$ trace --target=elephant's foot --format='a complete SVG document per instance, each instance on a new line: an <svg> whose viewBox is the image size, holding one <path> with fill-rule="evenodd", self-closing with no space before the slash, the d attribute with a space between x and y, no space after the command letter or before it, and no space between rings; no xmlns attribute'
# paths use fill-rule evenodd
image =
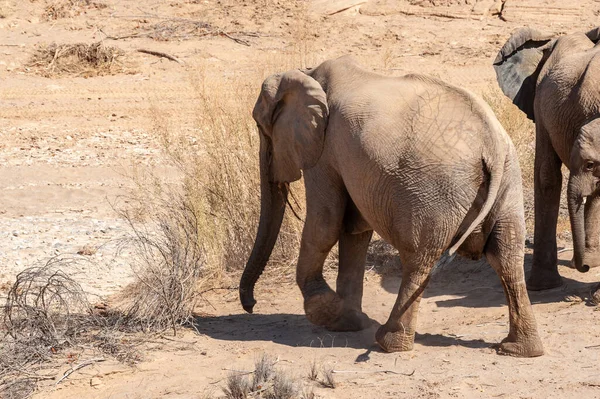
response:
<svg viewBox="0 0 600 399"><path fill-rule="evenodd" d="M560 275L556 269L532 268L529 278L527 280L527 290L537 291L546 290L559 287L563 285L562 279Z"/></svg>
<svg viewBox="0 0 600 399"><path fill-rule="evenodd" d="M408 328L401 329L400 331L390 331L386 325L382 325L377 331L376 336L376 340L382 349L387 352L392 352L409 351L413 349L414 344L415 332Z"/></svg>
<svg viewBox="0 0 600 399"><path fill-rule="evenodd" d="M364 313L360 311L349 309L343 309L340 317L331 323L325 326L328 330L333 331L347 332L348 331L359 331L367 328L372 323L368 316Z"/></svg>
<svg viewBox="0 0 600 399"><path fill-rule="evenodd" d="M535 357L542 356L544 352L543 346L541 340L535 333L533 337L513 338L510 335L499 344L496 347L498 354L517 357Z"/></svg>
<svg viewBox="0 0 600 399"><path fill-rule="evenodd" d="M360 311L346 308L344 306L344 301L334 291L328 291L321 294L314 295L306 299L304 305L306 315L310 322L316 325L322 326L331 331L359 331L367 328L370 324L370 320L367 315Z"/></svg>

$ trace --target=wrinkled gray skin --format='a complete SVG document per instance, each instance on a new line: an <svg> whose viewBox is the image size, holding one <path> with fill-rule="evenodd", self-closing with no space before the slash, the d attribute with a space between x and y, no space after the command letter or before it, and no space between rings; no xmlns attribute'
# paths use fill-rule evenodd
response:
<svg viewBox="0 0 600 399"><path fill-rule="evenodd" d="M536 134L535 173L534 177L535 195L535 221L533 266L527 282L528 288L534 290L550 289L562 285L562 280L557 269L556 225L558 216L562 181L561 163L570 170L567 199L573 238L574 253L572 264L578 270L583 272L600 265L600 201L598 188L600 173L600 59L599 32L596 28L589 32L556 37L523 27L512 35L501 50L494 63L499 84L505 94L535 122Z"/></svg>
<svg viewBox="0 0 600 399"><path fill-rule="evenodd" d="M255 245L240 282L240 299L245 310L251 313L255 304L253 289L268 260L279 231L285 208L288 183L299 179L304 170L307 205L306 216L297 268L297 282L303 295L305 312L311 322L335 331L354 331L366 328L370 320L361 310L365 258L373 230L398 249L403 266L402 281L398 297L388 321L377 331L376 338L381 347L388 352L409 350L413 348L418 306L433 267L445 251L451 256L455 251L473 258L485 255L500 277L508 299L510 326L509 336L499 345L499 352L519 356L540 356L543 352L524 282L523 261L524 221L520 170L512 143L487 106L467 92L426 77L411 75L400 78L383 77L363 70L350 57L341 57L304 72L294 70L265 79L253 113L260 132L261 214ZM330 250L339 240L339 270L335 292L323 279L323 264Z"/></svg>

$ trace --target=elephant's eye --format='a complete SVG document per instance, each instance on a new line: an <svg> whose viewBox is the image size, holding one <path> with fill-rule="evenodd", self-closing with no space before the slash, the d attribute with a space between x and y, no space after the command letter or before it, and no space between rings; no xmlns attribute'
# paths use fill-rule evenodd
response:
<svg viewBox="0 0 600 399"><path fill-rule="evenodd" d="M587 161L585 167L587 171L590 171L594 169L594 162L592 161Z"/></svg>

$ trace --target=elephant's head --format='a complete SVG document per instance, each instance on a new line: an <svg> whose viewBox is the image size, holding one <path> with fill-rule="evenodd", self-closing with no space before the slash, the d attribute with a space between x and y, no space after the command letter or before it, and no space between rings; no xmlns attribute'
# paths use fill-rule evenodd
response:
<svg viewBox="0 0 600 399"><path fill-rule="evenodd" d="M254 286L267 263L277 238L283 218L287 199L287 184L300 179L302 170L311 168L317 163L323 151L328 115L328 110L326 94L318 82L303 72L295 70L280 74L272 75L265 80L253 111L253 117L257 123L260 136L260 157L261 211L259 225L253 249L242 276L239 289L241 302L245 310L251 314L256 301L253 294Z"/></svg>
<svg viewBox="0 0 600 399"><path fill-rule="evenodd" d="M534 107L534 101L537 81L541 70L553 51L557 40L557 36L537 31L530 28L522 28L513 33L501 49L493 63L499 85L505 95L511 99L531 120L535 122ZM600 28L596 28L585 33L592 44L600 41Z"/></svg>
<svg viewBox="0 0 600 399"><path fill-rule="evenodd" d="M594 214L590 215L585 212L585 204L587 197L598 195L600 184L600 117L586 123L581 129L572 148L570 160L570 174L567 193L574 247L574 255L573 262L575 267L582 272L587 272L590 267L585 255L591 249L597 250L597 244L592 241L598 239L596 230L597 220L588 220L600 217Z"/></svg>

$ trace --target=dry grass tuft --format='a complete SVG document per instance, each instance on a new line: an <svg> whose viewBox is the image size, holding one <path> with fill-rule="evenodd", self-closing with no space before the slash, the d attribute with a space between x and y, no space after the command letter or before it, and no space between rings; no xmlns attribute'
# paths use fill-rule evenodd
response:
<svg viewBox="0 0 600 399"><path fill-rule="evenodd" d="M246 399L251 391L250 387L250 383L246 377L246 376L238 372L231 372L227 378L226 386L223 390L224 395L228 399Z"/></svg>
<svg viewBox="0 0 600 399"><path fill-rule="evenodd" d="M299 390L300 382L291 377L286 373L275 368L276 360L268 355L264 354L255 361L255 369L253 373L233 372L228 375L226 385L223 389L226 399L244 399L251 397L270 399L290 399L306 396L299 394ZM252 374L251 382L246 374Z"/></svg>
<svg viewBox="0 0 600 399"><path fill-rule="evenodd" d="M206 251L207 263L202 280L217 282L241 270L247 261L255 239L260 213L260 186L258 158L259 152L259 136L251 114L262 78L252 82L235 79L231 81L217 81L205 78L205 72L201 69L199 73L191 76L191 85L197 106L195 113L196 120L192 131L181 131L168 123L169 117L158 112L154 113L156 133L163 138L165 151L183 175L183 197L195 205L194 210L199 223L198 237ZM278 241L270 259L269 274L288 274L298 255L302 224L288 210L281 229ZM296 197L303 203L304 192L302 184L294 183L291 188ZM296 208L301 214L303 210Z"/></svg>
<svg viewBox="0 0 600 399"><path fill-rule="evenodd" d="M103 9L109 7L104 3L99 1L87 0L55 0L46 6L41 19L48 21L66 18L71 18L79 15L83 12L89 9Z"/></svg>
<svg viewBox="0 0 600 399"><path fill-rule="evenodd" d="M311 381L316 381L318 378L318 368L316 360L313 360L310 364L308 379Z"/></svg>
<svg viewBox="0 0 600 399"><path fill-rule="evenodd" d="M252 379L251 390L254 391L261 389L272 377L275 371L274 368L276 363L276 359L274 359L267 354L263 354L260 358L255 361L255 368Z"/></svg>
<svg viewBox="0 0 600 399"><path fill-rule="evenodd" d="M321 381L321 385L326 388L335 389L337 385L332 368L327 366L323 366L323 380Z"/></svg>
<svg viewBox="0 0 600 399"><path fill-rule="evenodd" d="M135 282L128 286L121 296L125 303L124 312L131 318L135 320L147 331L163 330L171 327L175 335L179 326L193 322L193 311L199 296L198 285L205 263L204 253L199 235L201 229L193 200L167 191L151 197L146 197L143 204L138 204L146 210L147 220L142 223L135 215L130 213L130 208L120 211L122 217L127 220L133 233L132 237L122 242L122 247L132 248L135 252L132 268L136 277Z"/></svg>
<svg viewBox="0 0 600 399"><path fill-rule="evenodd" d="M88 77L117 74L130 71L121 61L124 53L116 47L106 46L102 41L90 44L81 43L73 44L58 44L54 43L38 47L24 69L45 77L70 76L79 76Z"/></svg>

